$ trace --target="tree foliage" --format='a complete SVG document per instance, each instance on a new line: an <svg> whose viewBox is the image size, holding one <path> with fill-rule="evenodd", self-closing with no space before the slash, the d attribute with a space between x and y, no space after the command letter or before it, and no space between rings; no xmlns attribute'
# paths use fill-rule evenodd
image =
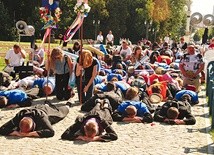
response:
<svg viewBox="0 0 214 155"><path fill-rule="evenodd" d="M198 30L194 35L193 37L194 41L200 41L202 37L202 36Z"/></svg>
<svg viewBox="0 0 214 155"><path fill-rule="evenodd" d="M12 24L13 26L13 22L14 21L10 20L10 15L9 17L8 11L5 7L3 3L0 0L0 16L1 14L0 19L1 23L5 23L4 24L0 24L0 30L1 34L0 36L0 40L12 40L14 39L13 35L14 37L14 30Z"/></svg>
<svg viewBox="0 0 214 155"><path fill-rule="evenodd" d="M170 12L168 1L169 0L154 0L154 2L150 4L154 4L153 5L150 10L151 12L151 17L153 21L158 22L164 21L169 18Z"/></svg>
<svg viewBox="0 0 214 155"><path fill-rule="evenodd" d="M185 0L89 0L89 5L91 6L91 10L87 18L85 18L84 25L84 38L94 38L99 30L103 31L104 36L106 36L109 30L112 30L116 40L119 40L120 37L130 38L130 40L136 41L140 39L146 35L146 31L148 31L149 37L150 40L154 40L154 37L163 37L167 34L171 34L171 36L175 38L185 33L185 27L186 17L185 12L183 8L185 4ZM19 20L24 20L27 24L35 26L36 32L36 38L41 38L43 31L40 30L43 25L44 24L40 21L39 8L41 5L41 0L0 0L1 4L1 12L0 17L5 24L0 26L2 35L4 32L4 39L9 40L13 40L14 38L15 23ZM58 34L64 34L67 28L74 20L76 16L73 9L76 3L76 0L64 0L60 2L60 7L63 13L61 16L61 20L58 24L58 29L54 30L55 37L58 37ZM73 37L78 39L78 33Z"/></svg>

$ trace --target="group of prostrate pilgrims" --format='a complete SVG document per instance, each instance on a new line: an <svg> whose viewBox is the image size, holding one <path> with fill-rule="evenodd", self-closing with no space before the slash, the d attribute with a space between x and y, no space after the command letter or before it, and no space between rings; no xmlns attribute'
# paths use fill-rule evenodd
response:
<svg viewBox="0 0 214 155"><path fill-rule="evenodd" d="M5 58L6 66L0 74L0 108L11 108L24 107L12 119L7 122L1 122L0 134L6 136L33 137L53 137L55 132L52 125L64 119L74 105L74 87L77 91L78 99L82 101L81 107L81 111L88 112L76 118L72 118L70 122L75 122L69 126L65 126L65 131L61 134L61 139L69 140L98 141L108 141L117 140L118 136L115 130L111 126L114 121L136 123L152 123L153 121L176 125L193 125L197 122L191 111L191 107L199 103L198 94L200 91L200 86L204 81L204 65L203 56L207 49L214 47L214 39L212 39L209 46L205 49L191 42L187 44L182 36L180 41L171 43L169 39L159 43L156 42L152 43L148 40L141 40L136 45L132 45L131 42L125 39L121 40L120 45L116 46L111 43L107 43L104 56L98 56L95 52L84 49L80 53L80 46L79 42L75 42L72 47L66 51L59 48L54 48L48 56L49 59L45 60L45 51L37 46L29 53L28 65L32 65L34 74L21 79L17 77L15 70L24 63L26 63L27 54L20 46L15 44L12 49L7 52ZM63 106L56 103L44 102L32 105L34 99L48 96L55 96L58 101L65 101Z"/></svg>

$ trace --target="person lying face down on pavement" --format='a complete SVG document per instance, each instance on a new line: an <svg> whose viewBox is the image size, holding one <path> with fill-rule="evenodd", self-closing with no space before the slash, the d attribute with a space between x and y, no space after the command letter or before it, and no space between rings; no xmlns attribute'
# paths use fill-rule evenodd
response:
<svg viewBox="0 0 214 155"><path fill-rule="evenodd" d="M68 128L62 135L61 138L64 140L80 140L89 142L94 141L100 141L104 142L116 140L118 139L118 137L116 133L113 129L111 125L113 122L111 115L112 111L110 104L108 99L97 99L96 101L96 105L92 110L81 117L77 117L75 123Z"/></svg>
<svg viewBox="0 0 214 155"><path fill-rule="evenodd" d="M115 110L112 116L114 121L132 122L139 123L149 123L153 122L153 119L151 114L147 107L147 105L139 100L139 91L137 87L131 87L127 90L126 95L126 100L121 103L118 107L116 111Z"/></svg>
<svg viewBox="0 0 214 155"><path fill-rule="evenodd" d="M29 137L38 137L42 138L46 137L53 137L54 135L54 131L52 127L52 124L54 124L58 122L66 117L69 111L69 107L67 106L60 106L58 107L54 105L48 104L40 104L27 109L24 109L17 113L16 116L0 127L0 135L8 136Z"/></svg>
<svg viewBox="0 0 214 155"><path fill-rule="evenodd" d="M196 122L196 120L194 116L192 115L191 110L191 106L189 102L191 99L190 95L186 94L185 93L182 97L182 101L170 100L169 100L162 105L162 106L157 108L154 115L154 121L160 122L164 122L168 124L186 125L194 125Z"/></svg>

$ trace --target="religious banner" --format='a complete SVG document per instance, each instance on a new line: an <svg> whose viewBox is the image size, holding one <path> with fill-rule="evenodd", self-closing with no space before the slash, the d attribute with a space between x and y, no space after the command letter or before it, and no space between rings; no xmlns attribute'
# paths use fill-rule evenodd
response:
<svg viewBox="0 0 214 155"><path fill-rule="evenodd" d="M59 0L42 0L42 7L40 7L39 11L41 19L44 24L44 27L43 25L42 29L46 29L45 36L44 34L43 40L41 44L41 46L43 45L48 35L49 36L51 32L52 27L53 28L57 28L57 24L60 20L60 16L62 13L61 9L59 7Z"/></svg>
<svg viewBox="0 0 214 155"><path fill-rule="evenodd" d="M67 30L64 36L64 41L67 42L72 39L72 38L77 31L81 26L83 24L84 18L88 16L88 12L89 13L91 8L90 8L88 4L88 0L77 0L77 3L74 8L74 12L77 13L77 16L75 20L74 21Z"/></svg>

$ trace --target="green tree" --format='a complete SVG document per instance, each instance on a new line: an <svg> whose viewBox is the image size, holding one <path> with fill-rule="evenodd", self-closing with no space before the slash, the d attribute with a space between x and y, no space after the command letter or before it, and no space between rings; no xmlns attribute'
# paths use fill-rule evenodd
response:
<svg viewBox="0 0 214 155"><path fill-rule="evenodd" d="M98 31L106 31L106 27L105 22L107 18L108 20L109 14L109 13L106 6L106 1L104 0L91 0L89 1L89 5L91 8L91 12L90 10L89 14L87 18L85 18L84 25L84 37L87 38L91 38L95 39L95 38L98 33Z"/></svg>
<svg viewBox="0 0 214 155"><path fill-rule="evenodd" d="M186 1L184 0L169 0L169 4L170 12L169 18L168 18L164 21L160 22L160 26L159 33L160 37L164 38L163 37L167 34L170 34L171 36L171 38L175 38L179 36L184 35L185 31L186 20L186 14L184 10L184 8Z"/></svg>
<svg viewBox="0 0 214 155"><path fill-rule="evenodd" d="M4 6L3 2L1 0L0 3L0 21L5 24L0 24L0 30L1 34L0 36L0 40L12 40L14 39L14 35L15 33L14 29L12 25L13 25L13 20L12 22L8 13L8 11Z"/></svg>
<svg viewBox="0 0 214 155"><path fill-rule="evenodd" d="M90 0L89 3L91 10L86 19L85 17L83 26L84 30L84 38L94 38L96 33L100 30L103 31L103 35L106 36L109 30L112 30L116 40L117 40L121 37L129 38L134 41L138 40L145 36L148 31L150 40L154 40L154 38L162 37L170 33L173 37L183 35L185 31L186 16L183 8L185 4L185 0L116 0ZM28 24L34 26L36 30L36 39L42 36L43 31L41 31L43 24L40 20L39 9L41 6L41 0L37 1L35 0L31 1L27 0L1 0L5 9L7 10L6 15L4 10L1 18L7 19L8 21L3 23L9 24L9 26L2 28L2 32L9 34L7 29L12 29L15 37L15 23L19 20L24 20ZM60 34L58 33L64 34L66 30L72 23L76 17L76 14L73 9L76 3L76 0L64 0L60 2L60 7L62 10L61 20L58 24L58 29L52 30L56 37ZM73 38L79 38L78 33ZM15 38L8 37L8 40ZM100 21L98 25L96 25L97 21ZM8 16L5 18L2 16ZM151 24L147 25L151 22Z"/></svg>
<svg viewBox="0 0 214 155"><path fill-rule="evenodd" d="M199 31L197 31L194 35L193 37L194 41L200 41L202 37Z"/></svg>
<svg viewBox="0 0 214 155"><path fill-rule="evenodd" d="M126 22L126 21L130 14L129 15L128 8L129 7L128 4L129 4L127 0L107 0L106 3L107 9L109 13L109 17L107 18L103 24L106 26L105 33L106 35L110 29L113 33L115 37L116 43L118 43L120 37L124 37L125 32L127 31Z"/></svg>

